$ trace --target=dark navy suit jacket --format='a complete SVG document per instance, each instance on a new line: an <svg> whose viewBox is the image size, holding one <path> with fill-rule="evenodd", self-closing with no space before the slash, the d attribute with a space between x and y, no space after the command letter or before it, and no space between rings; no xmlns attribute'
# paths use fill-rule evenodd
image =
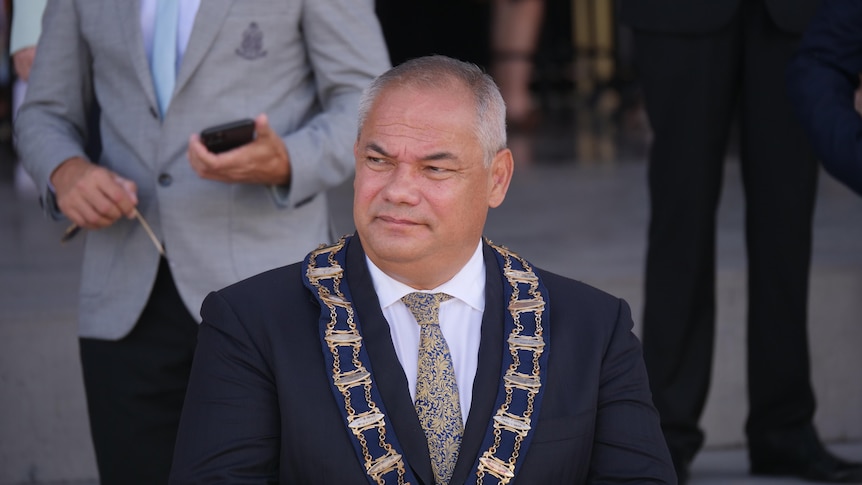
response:
<svg viewBox="0 0 862 485"><path fill-rule="evenodd" d="M858 75L862 72L862 0L824 0L804 36L798 53L788 68L788 90L794 104L825 169L832 175L843 182L858 194L862 195L862 118L853 107L855 89L859 83Z"/></svg>
<svg viewBox="0 0 862 485"><path fill-rule="evenodd" d="M319 305L302 283L301 264L272 270L209 295L202 307L203 321L179 431L171 484L213 483L368 484L363 468L356 456L339 407L330 389L331 376L324 360L318 329ZM579 282L540 271L549 293L550 326L549 361L543 402L532 445L514 482L519 485L601 483L677 483L650 394L639 343L632 331L630 311L625 302ZM370 359L374 378L407 463L422 485L434 483L427 445L379 304L357 236L347 246L347 280ZM504 350L502 279L492 250L486 246L487 285L478 364L472 403L452 484L463 483L473 468L490 418L501 377L501 357Z"/></svg>

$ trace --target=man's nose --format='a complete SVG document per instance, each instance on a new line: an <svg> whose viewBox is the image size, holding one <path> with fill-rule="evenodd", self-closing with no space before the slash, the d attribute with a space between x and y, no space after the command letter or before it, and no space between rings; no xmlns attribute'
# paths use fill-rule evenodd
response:
<svg viewBox="0 0 862 485"><path fill-rule="evenodd" d="M420 173L412 167L400 164L392 173L384 189L384 194L387 200L394 203L416 204L421 196L422 181Z"/></svg>

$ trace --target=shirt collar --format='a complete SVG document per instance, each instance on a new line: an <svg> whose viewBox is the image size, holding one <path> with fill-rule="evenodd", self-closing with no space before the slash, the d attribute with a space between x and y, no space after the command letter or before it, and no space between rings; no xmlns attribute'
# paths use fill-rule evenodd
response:
<svg viewBox="0 0 862 485"><path fill-rule="evenodd" d="M471 258L450 280L427 292L433 293L442 292L460 300L479 311L484 311L485 299L485 267L481 239ZM397 302L404 296L417 290L394 279L386 274L373 263L366 254L366 260L374 287L382 309L384 309Z"/></svg>

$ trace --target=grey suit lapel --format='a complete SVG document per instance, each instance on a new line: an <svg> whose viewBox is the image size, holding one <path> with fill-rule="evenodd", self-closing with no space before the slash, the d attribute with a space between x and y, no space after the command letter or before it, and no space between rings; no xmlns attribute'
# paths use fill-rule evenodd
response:
<svg viewBox="0 0 862 485"><path fill-rule="evenodd" d="M115 0L115 7L118 12L117 19L120 24L131 62L143 89L152 105L156 106L156 99L152 79L151 72L144 45L140 22L140 0Z"/></svg>
<svg viewBox="0 0 862 485"><path fill-rule="evenodd" d="M194 21L192 32L179 69L175 90L175 95L181 91L199 65L210 48L225 21L228 11L234 0L202 0Z"/></svg>

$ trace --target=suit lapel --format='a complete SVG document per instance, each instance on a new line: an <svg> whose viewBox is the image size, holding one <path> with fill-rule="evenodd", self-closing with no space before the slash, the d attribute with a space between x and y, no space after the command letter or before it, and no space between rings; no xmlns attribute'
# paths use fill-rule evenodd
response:
<svg viewBox="0 0 862 485"><path fill-rule="evenodd" d="M143 41L143 37L141 29L140 0L116 0L114 5L118 13L116 17L121 25L122 34L129 53L129 57L142 88L152 106L157 105L150 67Z"/></svg>
<svg viewBox="0 0 862 485"><path fill-rule="evenodd" d="M403 450L405 460L421 483L434 484L433 473L425 435L422 429L410 396L406 377L399 361L392 342L388 324L382 313L365 260L365 256L358 236L354 236L347 248L347 281L361 327L363 338L371 363L374 381L382 397L388 418L394 428L395 434Z"/></svg>
<svg viewBox="0 0 862 485"><path fill-rule="evenodd" d="M181 91L201 62L209 50L217 35L220 31L227 16L228 11L234 0L206 0L202 1L195 18L192 31L177 76L175 95Z"/></svg>
<svg viewBox="0 0 862 485"><path fill-rule="evenodd" d="M408 464L422 483L433 484L433 474L425 436L410 397L407 382L393 345L388 325L380 309L358 236L354 236L347 248L348 282L372 366L374 380L384 401L387 414L394 428ZM477 372L474 380L472 401L458 459L451 483L463 483L473 471L485 435L495 409L495 403L501 380L501 360L504 338L503 331L503 289L498 264L491 248L483 243L483 253L486 269L486 301L482 324Z"/></svg>
<svg viewBox="0 0 862 485"><path fill-rule="evenodd" d="M485 307L482 321L479 354L476 375L474 380L471 405L456 466L450 483L464 483L469 475L473 473L483 440L495 409L495 403L502 377L501 362L504 338L503 331L503 290L499 267L492 250L488 245L483 243L483 253L486 270Z"/></svg>

